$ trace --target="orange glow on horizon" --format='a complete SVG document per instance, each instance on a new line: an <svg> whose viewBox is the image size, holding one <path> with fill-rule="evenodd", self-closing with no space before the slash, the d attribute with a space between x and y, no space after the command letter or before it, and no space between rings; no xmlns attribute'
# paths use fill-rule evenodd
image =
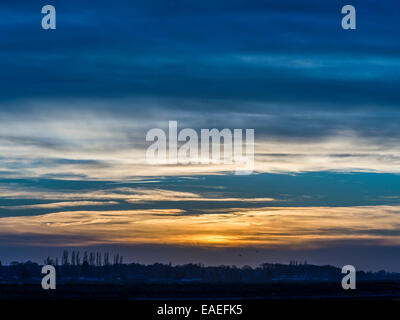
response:
<svg viewBox="0 0 400 320"><path fill-rule="evenodd" d="M10 217L0 218L0 233L11 235L31 234L35 236L36 241L30 241L24 245L52 245L56 246L110 244L162 244L182 246L221 247L274 247L279 246L302 247L317 247L328 241L355 240L373 240L381 244L400 244L400 239L394 222L400 213L400 207L384 206L368 207L275 207L253 208L232 208L216 213L193 215L187 215L183 210L175 209L108 211L69 211L36 216ZM50 234L64 237L63 243L49 243L46 239Z"/></svg>

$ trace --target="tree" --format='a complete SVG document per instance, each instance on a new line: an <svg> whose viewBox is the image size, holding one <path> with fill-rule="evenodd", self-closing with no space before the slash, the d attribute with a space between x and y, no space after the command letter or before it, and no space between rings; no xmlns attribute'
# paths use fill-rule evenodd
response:
<svg viewBox="0 0 400 320"><path fill-rule="evenodd" d="M108 266L109 264L109 253L107 252L108 253L104 253L104 259L103 261L105 266Z"/></svg>
<svg viewBox="0 0 400 320"><path fill-rule="evenodd" d="M90 252L89 257L89 264L92 266L96 265L95 264L95 254L92 252Z"/></svg>
<svg viewBox="0 0 400 320"><path fill-rule="evenodd" d="M101 254L102 253L98 252L96 254L96 264L97 266L101 266Z"/></svg>
<svg viewBox="0 0 400 320"><path fill-rule="evenodd" d="M86 250L84 253L83 259L83 263L86 263L84 262L88 263L88 254Z"/></svg>
<svg viewBox="0 0 400 320"><path fill-rule="evenodd" d="M68 258L69 254L68 250L64 250L63 252L62 259L62 265L68 265Z"/></svg>
<svg viewBox="0 0 400 320"><path fill-rule="evenodd" d="M74 267L76 264L76 255L75 250L72 251L71 259L71 263Z"/></svg>
<svg viewBox="0 0 400 320"><path fill-rule="evenodd" d="M52 259L48 256L44 261L44 265L54 265L54 263Z"/></svg>
<svg viewBox="0 0 400 320"><path fill-rule="evenodd" d="M116 265L119 263L119 254L114 254L113 259L113 264Z"/></svg>

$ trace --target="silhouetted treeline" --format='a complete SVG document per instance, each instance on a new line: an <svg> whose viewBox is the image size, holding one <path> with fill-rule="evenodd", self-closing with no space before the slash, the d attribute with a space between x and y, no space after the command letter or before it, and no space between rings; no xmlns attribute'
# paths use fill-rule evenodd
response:
<svg viewBox="0 0 400 320"><path fill-rule="evenodd" d="M91 252L85 251L82 253L79 251L72 250L71 255L68 250L64 250L61 259L61 265L64 266L70 265L75 266L85 265L90 266L107 266L111 264L110 259L110 254L107 252L103 253L99 252ZM123 256L117 253L112 256L112 264L114 265L123 264ZM59 262L58 257L54 259L47 257L44 261L44 265L50 265L59 266Z"/></svg>
<svg viewBox="0 0 400 320"><path fill-rule="evenodd" d="M257 267L244 266L240 268L235 266L206 266L199 264L190 264L175 266L168 264L157 263L150 265L146 265L135 263L123 264L123 257L117 253L112 256L112 264L109 253L82 252L77 251L64 251L59 265L58 259L47 258L44 263L56 266L58 283L128 283L135 282L160 283L232 282L258 283L276 281L338 281L344 276L339 268L332 266L319 266L291 261L289 265L265 263ZM14 262L7 266L0 266L0 282L7 283L17 282L28 283L35 283L42 278L41 265L29 261L24 263ZM357 280L400 280L400 273L389 273L384 271L374 272L357 271Z"/></svg>

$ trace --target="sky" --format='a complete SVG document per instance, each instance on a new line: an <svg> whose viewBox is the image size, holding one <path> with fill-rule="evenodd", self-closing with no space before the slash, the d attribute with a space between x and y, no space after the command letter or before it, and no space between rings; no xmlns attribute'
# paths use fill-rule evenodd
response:
<svg viewBox="0 0 400 320"><path fill-rule="evenodd" d="M52 1L57 13L57 30L43 30L41 9L47 1L2 1L0 8L0 261L41 260L48 255L61 255L63 248L93 248L124 253L126 261L253 265L265 262L286 262L297 259L319 264L354 265L363 269L400 271L400 207L399 106L400 50L398 21L400 5L394 1L279 1L141 1ZM146 162L146 133L153 128L167 129L169 121L177 121L179 128L255 129L255 170L251 176L237 176L228 165L151 165ZM341 8L347 4L355 5L357 15L357 30L343 30Z"/></svg>

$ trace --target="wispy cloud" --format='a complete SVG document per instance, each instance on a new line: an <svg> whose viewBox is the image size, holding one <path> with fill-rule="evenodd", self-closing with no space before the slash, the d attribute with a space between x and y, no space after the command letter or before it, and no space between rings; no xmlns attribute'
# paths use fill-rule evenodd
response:
<svg viewBox="0 0 400 320"><path fill-rule="evenodd" d="M70 207L94 206L114 205L118 204L118 202L112 201L69 201L65 202L56 202L50 203L36 204L30 205L8 206L3 206L0 208L7 209L15 210L34 209L54 209Z"/></svg>
<svg viewBox="0 0 400 320"><path fill-rule="evenodd" d="M174 191L170 190L150 189L141 190L139 189L134 190L130 189L131 193L133 190L133 192L126 201L130 203L153 202L161 201L176 202L186 201L203 202L244 202L248 203L257 202L267 202L276 201L276 199L268 197L255 197L251 198L241 197L237 197L233 198L225 195L220 195L220 197L206 197L202 195L189 192Z"/></svg>
<svg viewBox="0 0 400 320"><path fill-rule="evenodd" d="M294 113L295 107L283 106L278 113L273 106L263 106L247 103L247 112L231 111L215 112L211 121L200 111L188 111L176 113L166 101L157 103L141 100L120 103L136 107L137 112L125 112L123 108L111 115L100 103L98 112L89 111L80 112L65 105L67 112L54 111L45 113L32 111L28 117L18 113L0 112L0 116L3 124L0 129L0 171L9 176L22 177L52 177L102 179L112 179L116 180L137 177L175 175L221 174L234 171L237 165L212 164L208 165L176 165L154 166L147 163L145 156L146 149L149 145L145 140L146 133L150 128L159 127L167 130L168 120L177 118L180 130L187 127L196 129L205 128L254 128L256 141L255 148L255 171L260 172L292 172L334 170L347 171L400 172L399 147L400 138L396 133L395 127L400 115L392 110L381 111L378 115L353 111L346 114L337 112L318 112L303 108ZM153 110L155 114L150 121L145 120L148 110ZM139 106L144 106L147 111L141 115ZM376 122L376 115L381 121ZM115 102L109 102L111 107Z"/></svg>

